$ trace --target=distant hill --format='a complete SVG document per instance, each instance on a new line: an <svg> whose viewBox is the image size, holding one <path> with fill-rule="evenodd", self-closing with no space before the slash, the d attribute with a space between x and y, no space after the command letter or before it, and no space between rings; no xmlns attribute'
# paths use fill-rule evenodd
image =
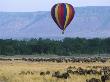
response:
<svg viewBox="0 0 110 82"><path fill-rule="evenodd" d="M79 7L75 8L75 12L76 11L75 17L71 24L70 24L66 30L64 35L61 34L61 31L53 21L52 19L49 11L31 12L0 12L0 38L15 38L19 39L24 38L36 38L40 37L47 38L55 38L59 39L65 37L83 37L88 38L99 37L101 38L110 37L110 7L108 6L99 6L95 7Z"/></svg>

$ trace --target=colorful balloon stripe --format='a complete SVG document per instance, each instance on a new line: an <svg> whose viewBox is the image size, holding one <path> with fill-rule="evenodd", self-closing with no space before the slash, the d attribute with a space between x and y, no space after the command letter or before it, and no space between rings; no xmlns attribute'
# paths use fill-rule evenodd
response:
<svg viewBox="0 0 110 82"><path fill-rule="evenodd" d="M51 12L52 17L55 22L59 27L61 30L65 30L68 25L69 25L73 18L75 13L73 6L69 4L65 3L60 3L56 4L52 7Z"/></svg>

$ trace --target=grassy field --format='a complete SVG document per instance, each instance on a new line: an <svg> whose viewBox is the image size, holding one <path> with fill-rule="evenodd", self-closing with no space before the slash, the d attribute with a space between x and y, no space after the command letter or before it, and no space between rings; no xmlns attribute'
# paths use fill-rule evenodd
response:
<svg viewBox="0 0 110 82"><path fill-rule="evenodd" d="M44 62L46 63L42 62L44 63L33 62L17 61L0 61L0 82L86 82L86 79L89 79L94 77L95 78L100 78L100 75L69 75L72 77L65 80L63 79L58 79L51 76L51 74L49 75L42 76L41 77L40 72L50 71L51 73L55 71L57 71L64 72L67 67L72 66L86 68L89 66L110 66L110 63L109 62L103 63L53 63L49 62L51 63L47 62L49 63ZM24 74L22 73L25 72L30 72L32 73ZM108 82L110 82L109 80Z"/></svg>

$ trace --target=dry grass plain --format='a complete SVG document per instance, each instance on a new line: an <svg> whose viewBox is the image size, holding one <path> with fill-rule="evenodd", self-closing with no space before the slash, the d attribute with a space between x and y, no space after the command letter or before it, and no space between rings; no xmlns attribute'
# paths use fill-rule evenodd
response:
<svg viewBox="0 0 110 82"><path fill-rule="evenodd" d="M72 66L86 68L89 66L110 66L110 62L102 63L55 63L47 62L49 63L44 62L42 63L34 62L18 61L0 61L0 82L86 82L86 79L89 79L94 77L95 78L100 78L100 75L71 75L71 78L65 80L63 79L59 79L55 78L50 75L40 76L40 72L42 71L46 72L44 71L50 71L51 73L55 71L57 71L64 72L67 67ZM28 75L21 74L19 73L26 72L28 71L33 73L31 74L26 74ZM110 82L109 80L108 82Z"/></svg>

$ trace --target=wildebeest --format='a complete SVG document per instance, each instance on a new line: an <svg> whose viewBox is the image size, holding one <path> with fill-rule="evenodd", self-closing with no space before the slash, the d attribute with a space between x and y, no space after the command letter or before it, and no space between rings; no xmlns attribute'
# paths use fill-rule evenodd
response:
<svg viewBox="0 0 110 82"><path fill-rule="evenodd" d="M22 71L18 74L21 75L33 75L35 73L31 71Z"/></svg>
<svg viewBox="0 0 110 82"><path fill-rule="evenodd" d="M106 80L110 80L110 75L105 75L101 76L101 78L102 82L106 82Z"/></svg>
<svg viewBox="0 0 110 82"><path fill-rule="evenodd" d="M93 78L89 80L87 78L86 82L101 82L101 80L99 79Z"/></svg>
<svg viewBox="0 0 110 82"><path fill-rule="evenodd" d="M46 73L44 74L49 75L50 73L50 71L46 71Z"/></svg>
<svg viewBox="0 0 110 82"><path fill-rule="evenodd" d="M45 75L45 72L40 72L40 75L43 76Z"/></svg>
<svg viewBox="0 0 110 82"><path fill-rule="evenodd" d="M69 73L66 72L61 74L60 73L58 70L57 73L56 71L53 75L52 73L52 77L61 78L62 79L66 79L70 77Z"/></svg>

